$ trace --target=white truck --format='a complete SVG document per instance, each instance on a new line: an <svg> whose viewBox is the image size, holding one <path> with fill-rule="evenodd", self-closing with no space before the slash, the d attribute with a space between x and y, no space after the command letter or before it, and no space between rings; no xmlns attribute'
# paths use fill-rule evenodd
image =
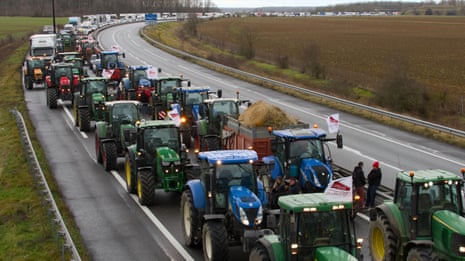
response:
<svg viewBox="0 0 465 261"><path fill-rule="evenodd" d="M54 58L56 54L56 45L57 39L56 34L35 34L30 37L30 56L35 57L41 57L47 62L51 62Z"/></svg>

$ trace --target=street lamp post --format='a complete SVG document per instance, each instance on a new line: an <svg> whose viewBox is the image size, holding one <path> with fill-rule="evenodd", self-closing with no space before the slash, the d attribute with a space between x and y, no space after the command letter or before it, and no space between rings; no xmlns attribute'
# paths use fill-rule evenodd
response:
<svg viewBox="0 0 465 261"><path fill-rule="evenodd" d="M53 33L56 34L56 28L55 13L55 5L54 0L52 0L52 10L53 26Z"/></svg>

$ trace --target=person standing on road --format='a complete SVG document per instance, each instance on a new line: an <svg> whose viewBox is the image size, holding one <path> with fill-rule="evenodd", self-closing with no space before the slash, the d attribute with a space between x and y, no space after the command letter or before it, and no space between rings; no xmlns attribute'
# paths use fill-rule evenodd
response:
<svg viewBox="0 0 465 261"><path fill-rule="evenodd" d="M371 208L375 207L375 203L376 191L381 182L382 175L381 170L379 167L379 163L380 162L376 161L372 163L372 169L368 175L368 183L367 200L365 206Z"/></svg>
<svg viewBox="0 0 465 261"><path fill-rule="evenodd" d="M364 185L366 184L366 180L364 175L363 166L363 162L360 161L356 167L354 168L352 176L353 180L353 184L355 188L355 192L359 197L359 199L357 203L359 209L362 209L365 202L365 194Z"/></svg>

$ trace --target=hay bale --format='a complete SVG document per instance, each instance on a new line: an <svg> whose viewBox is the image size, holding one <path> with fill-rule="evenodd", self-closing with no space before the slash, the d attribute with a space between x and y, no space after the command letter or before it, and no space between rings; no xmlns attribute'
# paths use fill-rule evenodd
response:
<svg viewBox="0 0 465 261"><path fill-rule="evenodd" d="M239 121L244 125L250 127L267 127L271 126L274 129L280 129L286 126L290 125L297 124L298 120L295 118L289 115L279 108L273 105L267 103L263 101L258 101L253 104L242 113L239 117Z"/></svg>

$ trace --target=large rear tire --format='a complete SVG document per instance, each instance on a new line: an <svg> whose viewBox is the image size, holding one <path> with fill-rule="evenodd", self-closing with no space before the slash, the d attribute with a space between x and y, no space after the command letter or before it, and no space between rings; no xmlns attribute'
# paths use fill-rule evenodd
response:
<svg viewBox="0 0 465 261"><path fill-rule="evenodd" d="M417 248L413 248L408 252L407 261L438 261L439 259L437 255L433 252L432 248L423 247L419 247Z"/></svg>
<svg viewBox="0 0 465 261"><path fill-rule="evenodd" d="M57 107L57 90L54 88L47 88L47 105L48 105L50 109L56 109Z"/></svg>
<svg viewBox="0 0 465 261"><path fill-rule="evenodd" d="M79 109L78 116L80 130L86 132L90 131L90 113L88 109L86 108L82 108L84 109Z"/></svg>
<svg viewBox="0 0 465 261"><path fill-rule="evenodd" d="M203 247L204 259L208 261L216 261L221 260L223 261L228 260L229 254L228 240L227 231L224 225L221 221L216 220L214 221L207 221L203 226L202 235Z"/></svg>
<svg viewBox="0 0 465 261"><path fill-rule="evenodd" d="M205 137L206 149L209 151L220 150L221 148L220 139L218 137L212 136L214 137Z"/></svg>
<svg viewBox="0 0 465 261"><path fill-rule="evenodd" d="M125 166L126 186L128 193L133 194L135 194L137 191L137 181L135 171L131 165L131 161L130 157L128 153L126 153L125 158Z"/></svg>
<svg viewBox="0 0 465 261"><path fill-rule="evenodd" d="M251 251L249 257L249 261L270 261L271 259L268 252L265 247L261 244L257 244Z"/></svg>
<svg viewBox="0 0 465 261"><path fill-rule="evenodd" d="M181 200L181 211L183 234L184 240L184 244L189 247L194 247L199 245L200 241L201 234L201 230L199 224L199 215L197 209L195 209L193 202L191 190L187 189L182 193Z"/></svg>
<svg viewBox="0 0 465 261"><path fill-rule="evenodd" d="M117 169L117 148L115 143L113 142L106 142L104 143L103 144L103 164L104 168L108 171Z"/></svg>
<svg viewBox="0 0 465 261"><path fill-rule="evenodd" d="M398 247L398 240L393 231L392 227L384 213L378 213L377 218L375 221L370 222L369 233L369 248L371 255L373 261L396 260L396 258Z"/></svg>
<svg viewBox="0 0 465 261"><path fill-rule="evenodd" d="M137 193L139 201L140 204L143 205L150 206L154 204L155 200L155 178L153 174L152 176L151 170L141 170L137 172Z"/></svg>

